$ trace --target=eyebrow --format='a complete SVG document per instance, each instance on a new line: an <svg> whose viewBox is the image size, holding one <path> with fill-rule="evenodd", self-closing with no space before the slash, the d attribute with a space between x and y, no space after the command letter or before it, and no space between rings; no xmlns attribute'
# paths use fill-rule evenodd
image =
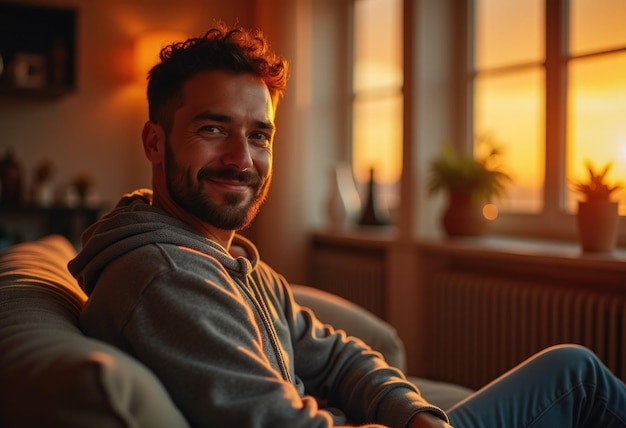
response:
<svg viewBox="0 0 626 428"><path fill-rule="evenodd" d="M202 112L194 117L193 121L202 120L209 120L222 123L234 123L234 119L230 116L224 114L218 113L206 112ZM264 129L268 130L275 131L275 127L273 123L269 121L255 121L255 127L260 129Z"/></svg>

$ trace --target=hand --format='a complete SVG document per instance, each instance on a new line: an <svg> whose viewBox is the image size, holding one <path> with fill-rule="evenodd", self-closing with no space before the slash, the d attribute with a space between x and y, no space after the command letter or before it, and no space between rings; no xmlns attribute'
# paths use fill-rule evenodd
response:
<svg viewBox="0 0 626 428"><path fill-rule="evenodd" d="M408 428L452 428L452 426L444 421L444 420L437 417L432 414L425 412L421 412L411 419L407 427Z"/></svg>

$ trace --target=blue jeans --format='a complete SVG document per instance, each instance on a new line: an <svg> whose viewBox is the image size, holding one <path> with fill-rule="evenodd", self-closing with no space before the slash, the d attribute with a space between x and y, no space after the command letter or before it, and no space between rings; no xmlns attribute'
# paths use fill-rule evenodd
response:
<svg viewBox="0 0 626 428"><path fill-rule="evenodd" d="M601 427L603 428L626 427L626 385L609 371L592 352L583 347L572 345L562 345L549 348L528 360L449 410L448 414L453 428L496 428L500 427L517 428Z"/></svg>

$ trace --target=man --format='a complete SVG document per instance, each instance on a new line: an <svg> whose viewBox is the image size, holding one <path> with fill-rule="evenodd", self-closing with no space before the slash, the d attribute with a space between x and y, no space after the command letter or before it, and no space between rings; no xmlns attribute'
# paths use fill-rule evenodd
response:
<svg viewBox="0 0 626 428"><path fill-rule="evenodd" d="M149 119L142 132L145 154L152 165L153 191L139 190L123 197L114 210L83 233L83 249L69 267L90 297L80 319L86 333L114 344L144 362L156 373L193 427L333 427L350 423L397 427L450 427L447 414L425 401L399 370L387 365L380 355L360 341L322 325L311 312L296 304L286 280L261 261L253 244L235 233L250 223L267 195L272 175L272 146L276 106L286 86L288 62L272 53L260 33L219 27L201 37L174 44L161 51L161 62L151 70L148 85ZM562 347L546 352L449 413L452 421L460 426L492 426L512 420L526 426L566 426L560 422L572 420L571 426L609 426L625 420L615 409L626 408L626 387L606 370L589 351L575 347ZM597 385L574 395L582 377ZM537 395L534 375L543 382ZM495 396L499 405L490 405Z"/></svg>

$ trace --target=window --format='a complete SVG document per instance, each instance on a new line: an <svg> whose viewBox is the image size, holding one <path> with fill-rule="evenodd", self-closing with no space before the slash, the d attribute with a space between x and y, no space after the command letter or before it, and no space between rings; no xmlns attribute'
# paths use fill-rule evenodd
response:
<svg viewBox="0 0 626 428"><path fill-rule="evenodd" d="M497 0L477 0L475 12L475 50L473 84L474 90L474 134L482 137L488 135L495 144L503 145L506 169L513 178L513 182L508 191L507 204L500 208L516 211L537 212L542 210L543 165L545 122L545 48L543 25L544 17L542 5L543 0L517 0L504 2Z"/></svg>
<svg viewBox="0 0 626 428"><path fill-rule="evenodd" d="M564 235L563 217L574 212L578 195L571 191L570 182L586 178L585 162L589 159L597 169L612 161L610 178L626 184L626 65L626 27L622 22L626 12L626 2L620 0L474 0L470 24L473 53L471 73L473 133L478 136L489 135L503 147L505 163L514 180L509 190L507 199L500 204L501 216L516 220L503 223L506 227L543 232L550 230ZM626 215L626 190L619 193L622 215Z"/></svg>
<svg viewBox="0 0 626 428"><path fill-rule="evenodd" d="M402 0L354 0L353 9L353 44L352 109L352 164L356 181L362 184L369 180L370 169L374 169L375 179L381 192L380 199L384 205L393 205L402 164L402 127L403 85Z"/></svg>

